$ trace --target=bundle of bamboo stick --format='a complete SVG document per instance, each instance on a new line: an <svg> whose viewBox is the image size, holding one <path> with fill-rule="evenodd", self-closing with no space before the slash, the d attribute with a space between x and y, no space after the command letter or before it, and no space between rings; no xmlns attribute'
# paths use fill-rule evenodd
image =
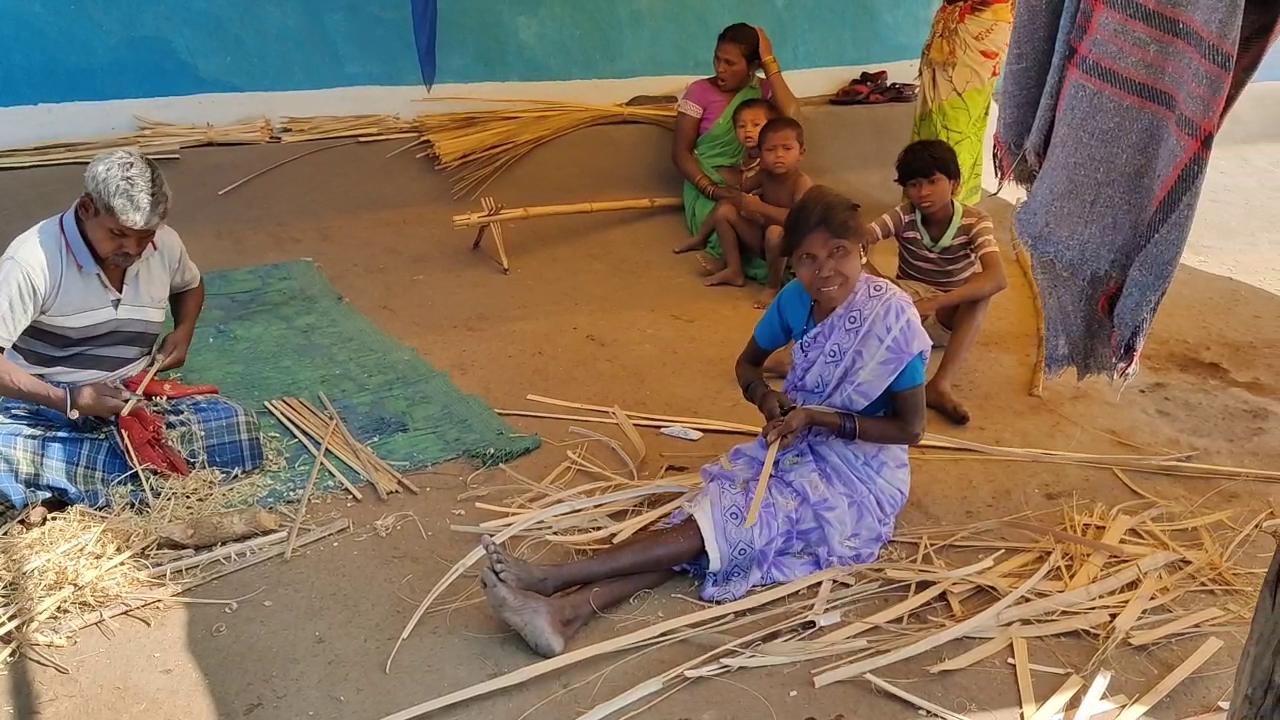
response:
<svg viewBox="0 0 1280 720"><path fill-rule="evenodd" d="M589 105L572 103L504 100L496 102L507 106L500 109L419 115L413 122L427 148L416 156L432 158L436 167L452 176L455 198L468 194L474 197L507 168L529 152L546 142L585 128L599 125L623 123L646 123L668 128L674 127L675 111L674 106L632 107L617 105Z"/></svg>
<svg viewBox="0 0 1280 720"><path fill-rule="evenodd" d="M495 103L498 109L423 114L409 120L395 115L321 116L283 117L275 128L265 119L222 126L173 124L138 118L139 131L112 139L59 142L0 151L0 169L87 162L104 150L136 147L153 158L174 159L179 149L201 145L281 142L285 143L346 138L362 141L413 139L412 143L390 154L420 145L426 147L417 157L431 157L437 168L452 175L455 198L470 192L473 197L518 159L545 142L591 126L622 123L644 123L669 128L674 127L675 106L594 105L534 100L482 100L459 98L436 98L432 100Z"/></svg>
<svg viewBox="0 0 1280 720"><path fill-rule="evenodd" d="M343 138L372 138L382 140L388 139L418 137L413 121L406 120L394 115L381 115L283 117L275 130L275 135L284 143Z"/></svg>
<svg viewBox="0 0 1280 720"><path fill-rule="evenodd" d="M330 453L371 485L380 498L385 500L390 493L400 492L402 486L417 494L420 490L399 472L352 435L327 397L321 394L320 398L326 410L322 411L304 399L289 397L264 403L266 409L290 431L316 460L325 469L357 500L362 500L363 496L348 479L345 474L326 457ZM329 427L336 422L337 432L330 436Z"/></svg>
<svg viewBox="0 0 1280 720"><path fill-rule="evenodd" d="M715 649L639 683L576 717L598 719L646 702L636 713L699 678L753 668L806 665L816 688L860 677L927 712L936 712L947 702L920 697L879 679L872 673L892 663L923 658L929 673L963 671L997 655L996 669L1010 673L1009 690L1017 689L1025 720L1060 716L1073 703L1076 718L1111 711L1113 717L1135 720L1215 655L1223 641L1203 635L1236 630L1246 624L1261 572L1244 561L1246 550L1272 512L1209 511L1143 493L1142 499L1114 507L1073 503L1047 513L1029 513L972 524L902 529L877 563L825 571L721 606L710 607L566 653L387 716L386 720L415 717L539 677L604 654L626 652L638 658L640 649L696 636L715 637ZM568 419L610 421L621 429L624 441L577 429L583 439L568 449L565 460L540 482L506 469L517 491L503 504L475 502L476 509L497 514L475 526L454 526L456 531L494 534L496 541L522 541L518 554L549 545L587 550L607 547L660 520L687 500L699 481L695 474L660 469L653 480L641 479L644 445L636 426L677 424L736 433L757 428L707 419L647 414L531 396L535 400L600 413ZM1106 695L1110 664L1133 668L1135 656L1158 646L1199 638L1197 648L1135 698ZM1030 651L1038 641L1066 636L1093 641L1092 660L1075 669L1034 666ZM439 607L432 605L446 588L484 555L478 548L460 561L427 596L403 632L397 649L421 617L483 600L474 589ZM1033 669L1063 674L1063 685L1048 698L1035 699L1029 680ZM1083 458L1094 464L1117 461L1050 451L1016 450L1056 462ZM729 627L761 627L765 628L740 637L724 634ZM588 452L598 442L613 460L606 462ZM1152 467L1177 467L1181 460L1152 459ZM939 716L964 719L963 714L946 711Z"/></svg>
<svg viewBox="0 0 1280 720"><path fill-rule="evenodd" d="M81 163L87 163L95 156L108 150L134 148L155 159L175 159L177 151L184 148L204 145L265 143L272 139L272 129L267 119L223 126L202 126L174 124L138 118L139 131L121 137L91 141L68 141L0 151L0 168L16 168Z"/></svg>

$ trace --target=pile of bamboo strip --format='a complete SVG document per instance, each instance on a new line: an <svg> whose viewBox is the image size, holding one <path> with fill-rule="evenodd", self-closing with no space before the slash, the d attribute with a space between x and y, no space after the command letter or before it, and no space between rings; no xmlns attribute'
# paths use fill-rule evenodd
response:
<svg viewBox="0 0 1280 720"><path fill-rule="evenodd" d="M1248 566L1241 559L1272 511L1251 514L1179 504L1150 495L1115 507L1072 503L1050 513L1028 514L971 524L901 530L877 563L831 570L586 646L387 716L386 720L415 717L528 681L596 657L699 636L715 638L715 648L638 684L576 717L598 720L629 709L637 713L700 678L756 668L805 665L815 687L861 678L922 709L951 719L966 715L943 710L950 702L916 696L873 675L880 667L914 660L931 674L963 671L996 656L995 668L1009 672L1009 693L1018 692L1024 720L1066 716L1135 720L1213 657L1223 642L1212 634L1238 630L1247 623L1261 569ZM498 541L523 541L517 553L529 553L540 546L597 549L620 541L664 518L689 497L698 480L692 473L658 471L652 480L643 479L644 442L635 427L650 422L740 432L745 426L697 418L660 416L530 396L535 400L595 411L620 427L625 442L575 428L584 439L568 449L565 460L540 482L505 469L518 491L503 504L476 502L475 507L496 517L455 531L492 533ZM1034 644L1065 635L1093 642L1092 661L1064 671L1061 689L1037 701L1030 682ZM1133 667L1135 655L1166 644L1180 650L1183 639L1197 642L1168 674L1133 697L1107 695L1111 666ZM478 601L465 594L447 606L432 607L443 591L484 555L477 548L455 565L426 597L401 635L397 649L423 615ZM615 460L607 463L587 451L589 443L600 442ZM763 628L738 637L724 630L763 623ZM1051 462L1067 456L1046 451L1016 450L1043 455ZM1108 463L1111 456L1086 456L1091 463Z"/></svg>
<svg viewBox="0 0 1280 720"><path fill-rule="evenodd" d="M287 397L263 403L267 410L291 433L316 460L317 466L324 467L356 500L363 500L363 496L340 469L326 456L330 453L371 485L380 498L385 500L390 493L400 492L402 486L415 494L420 490L398 471L352 435L330 401L322 392L319 397L325 408L323 412L305 399ZM336 425L336 432L330 435L330 427Z"/></svg>
<svg viewBox="0 0 1280 720"><path fill-rule="evenodd" d="M499 109L419 115L413 122L421 137L419 142L427 147L416 156L431 158L437 168L449 174L453 182L454 198L465 195L478 196L488 184L520 158L544 143L588 127L622 123L645 123L673 129L676 112L673 106L634 107L619 105L590 105L558 102L498 100Z"/></svg>
<svg viewBox="0 0 1280 720"><path fill-rule="evenodd" d="M377 115L335 116L290 116L282 118L274 131L280 142L286 143L345 138L375 138L380 140L419 137L414 121L402 119L398 115Z"/></svg>
<svg viewBox="0 0 1280 720"><path fill-rule="evenodd" d="M641 123L674 128L675 106L594 105L532 100L484 100L457 98L436 98L431 100L494 103L498 109L425 114L409 119L394 115L314 116L283 117L275 127L265 119L222 126L172 124L138 118L139 130L129 135L101 140L59 142L0 151L0 169L87 162L102 151L120 148L136 148L156 159L176 159L178 150L199 145L285 143L327 139L349 139L359 142L410 138L413 142L393 152L389 156L419 145L425 148L416 156L431 158L437 168L452 176L455 198L469 193L473 197L521 157L546 142L584 128L606 124Z"/></svg>
<svg viewBox="0 0 1280 720"><path fill-rule="evenodd" d="M91 141L68 141L0 151L0 169L5 169L83 163L88 163L93 157L108 150L134 148L155 159L174 159L178 150L194 146L229 144L255 144L269 142L273 136L272 127L266 119L224 126L202 126L173 124L138 118L139 128L135 133L116 138Z"/></svg>

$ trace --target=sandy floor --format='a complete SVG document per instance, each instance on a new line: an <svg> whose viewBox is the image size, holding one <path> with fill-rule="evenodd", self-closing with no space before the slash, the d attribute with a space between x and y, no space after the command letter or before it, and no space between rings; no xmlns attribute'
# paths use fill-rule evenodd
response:
<svg viewBox="0 0 1280 720"><path fill-rule="evenodd" d="M215 190L298 149L287 146L193 150L167 168L178 198L172 221L206 270L312 256L359 311L496 407L522 406L530 392L654 411L753 421L732 380L731 364L757 317L748 291L701 288L689 259L668 252L683 230L676 213L557 218L511 225L507 232L515 272L506 278L487 259L467 251L471 235L449 230L448 215L479 204L452 202L443 179L410 155L382 158L394 145L359 145L317 154L218 198ZM198 597L234 598L266 588L230 616L217 607L186 605L142 621L122 620L109 634L90 630L63 656L71 675L20 663L10 668L0 704L15 717L140 718L374 718L530 663L530 654L478 607L426 619L404 646L389 677L381 667L415 603L472 540L446 531L454 509L476 512L454 501L466 471L452 467L421 477L429 493L352 507L337 497L314 512L342 511L363 527L390 511L413 510L430 535L425 542L411 524L384 538L344 538L284 563L261 565L200 589ZM1098 451L1124 451L1107 433L1156 447L1201 451L1205 462L1280 467L1278 436L1280 297L1229 279L1183 267L1157 320L1142 375L1123 392L1102 382L1052 381L1042 401L1027 396L1035 326L1026 284L1010 262L1011 287L996 300L969 380L961 386L975 414L974 425L957 432L934 417L930 429L993 443ZM649 128L603 128L575 134L530 157L491 189L507 205L673 194L665 132ZM981 462L917 463L903 526L978 520L1080 500L1118 503L1136 499L1105 470ZM818 109L809 117L810 171L879 210L893 201L891 158L906 138L910 108ZM778 719L915 718L915 711L854 681L815 692L801 669L736 673L771 705ZM0 237L8 237L71 203L78 189L78 167L0 173ZM1013 675L990 661L984 667L909 685L913 692L984 719L1017 704ZM653 711L651 718L771 718L760 697L721 681L691 685ZM536 703L607 665L590 663L437 716L514 719ZM1211 673L1182 684L1159 709L1161 719L1209 710L1230 684L1230 673ZM602 698L697 654L693 647L674 646L624 665L604 679ZM1133 695L1167 672L1185 650L1135 656L1118 668L1113 689ZM1237 484L1214 495L1207 507L1265 507L1277 494L1262 484ZM1138 476L1148 490L1172 498L1197 498L1219 487L1216 481ZM618 610L651 619L690 611L690 604L669 596L691 585L674 581L645 607ZM590 704L591 688L569 690L528 717L561 719ZM1072 641L1036 644L1032 660L1080 662L1089 650ZM650 434L650 452L721 452L730 441L712 436L693 446ZM561 452L549 447L517 463L519 472L540 476L560 461ZM636 626L628 617L594 622L580 641L596 641ZM529 421L518 426L560 440L567 434L563 422ZM920 678L920 662L886 668L886 678ZM1206 667L1209 671L1232 667L1237 644ZM1009 205L995 198L986 207L1007 227ZM1046 697L1061 679L1038 675L1036 688ZM493 472L478 481L501 483Z"/></svg>

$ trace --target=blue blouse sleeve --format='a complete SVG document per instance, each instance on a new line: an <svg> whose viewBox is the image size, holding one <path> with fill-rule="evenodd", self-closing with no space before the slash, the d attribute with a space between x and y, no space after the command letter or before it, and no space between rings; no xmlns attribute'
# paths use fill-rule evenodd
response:
<svg viewBox="0 0 1280 720"><path fill-rule="evenodd" d="M809 310L810 302L802 285L793 280L784 287L769 306L755 328L753 337L757 345L769 352L776 351L796 339L796 335L803 331L804 322Z"/></svg>
<svg viewBox="0 0 1280 720"><path fill-rule="evenodd" d="M911 359L904 368L889 385L887 392L896 393L910 390L925 384L927 366L925 355L921 353Z"/></svg>

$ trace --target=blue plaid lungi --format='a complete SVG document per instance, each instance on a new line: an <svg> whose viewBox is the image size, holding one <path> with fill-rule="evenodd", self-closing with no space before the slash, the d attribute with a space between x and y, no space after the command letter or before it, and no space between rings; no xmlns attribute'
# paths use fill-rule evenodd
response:
<svg viewBox="0 0 1280 720"><path fill-rule="evenodd" d="M7 522L28 506L53 498L66 503L102 507L110 501L109 489L122 483L138 484L138 479L126 457L113 422L90 417L72 421L62 413L25 401L0 398L0 522ZM178 450L185 454L193 469L208 467L232 475L256 470L264 464L264 449L257 417L231 401L216 395L199 395L171 400L163 411L166 428L192 440Z"/></svg>

